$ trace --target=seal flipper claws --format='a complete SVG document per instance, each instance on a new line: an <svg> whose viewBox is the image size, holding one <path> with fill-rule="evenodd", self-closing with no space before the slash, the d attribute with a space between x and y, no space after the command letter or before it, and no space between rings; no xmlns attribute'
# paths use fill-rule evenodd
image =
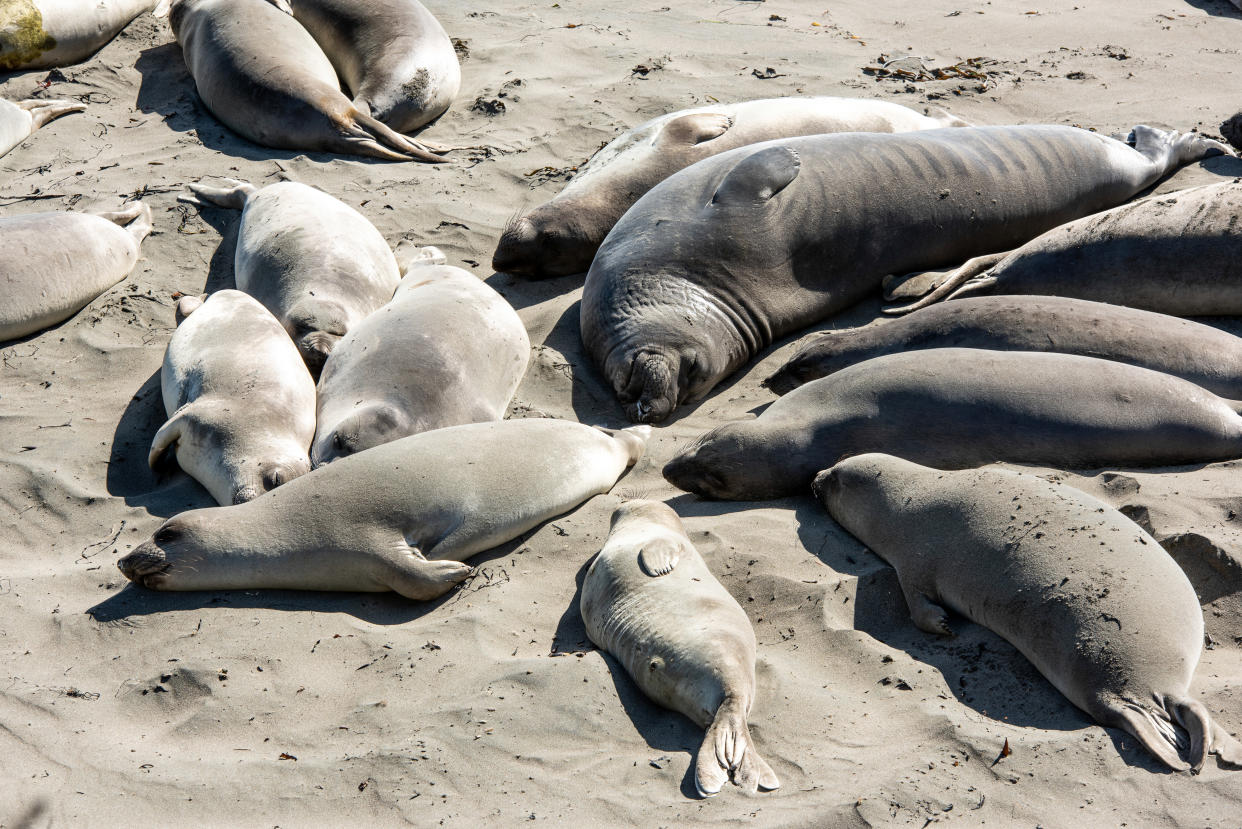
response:
<svg viewBox="0 0 1242 829"><path fill-rule="evenodd" d="M717 711L714 720L708 728L696 758L695 785L700 797L711 797L718 793L725 782L730 779L741 788L752 793L760 788L771 790L779 787L779 782L769 766L758 754L754 746L747 723L745 705L737 697L727 697Z"/></svg>
<svg viewBox="0 0 1242 829"><path fill-rule="evenodd" d="M681 549L679 544L674 540L666 538L656 538L644 545L639 553L639 562L643 569L649 576L656 577L662 576L672 572L680 558Z"/></svg>
<svg viewBox="0 0 1242 829"><path fill-rule="evenodd" d="M1103 702L1103 709L1099 715L1091 712L1099 721L1119 727L1136 737L1145 748L1170 768L1176 771L1186 771L1191 769L1191 765L1178 756L1176 744L1158 726L1156 714L1143 705L1119 699Z"/></svg>
<svg viewBox="0 0 1242 829"><path fill-rule="evenodd" d="M446 559L427 560L419 549L404 544L404 550L399 550L387 585L395 592L414 600L425 601L439 598L465 579L473 572L473 568L462 562Z"/></svg>
<svg viewBox="0 0 1242 829"><path fill-rule="evenodd" d="M948 624L946 610L934 602L922 591L907 589L903 584L903 589L912 620L918 628L934 635L950 637L954 635Z"/></svg>

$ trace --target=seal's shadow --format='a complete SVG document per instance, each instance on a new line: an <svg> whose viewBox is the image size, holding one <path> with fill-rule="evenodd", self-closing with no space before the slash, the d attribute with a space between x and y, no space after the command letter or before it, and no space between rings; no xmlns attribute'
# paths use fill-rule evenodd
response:
<svg viewBox="0 0 1242 829"><path fill-rule="evenodd" d="M1242 10L1237 9L1229 0L1186 0L1187 4L1206 12L1210 15L1242 19Z"/></svg>
<svg viewBox="0 0 1242 829"><path fill-rule="evenodd" d="M185 205L188 210L197 212L200 218L215 229L220 234L221 242L213 253L209 265L208 275L202 291L208 293L236 287L234 265L241 215L239 211L221 207ZM222 186L223 182L205 178L204 183L215 186Z"/></svg>

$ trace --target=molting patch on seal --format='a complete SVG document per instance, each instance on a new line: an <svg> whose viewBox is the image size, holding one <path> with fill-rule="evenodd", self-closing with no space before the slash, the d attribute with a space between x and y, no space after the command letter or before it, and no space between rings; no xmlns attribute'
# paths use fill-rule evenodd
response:
<svg viewBox="0 0 1242 829"><path fill-rule="evenodd" d="M402 98L422 104L426 103L430 86L430 76L426 68L419 68L411 79L401 85Z"/></svg>
<svg viewBox="0 0 1242 829"><path fill-rule="evenodd" d="M55 48L58 42L43 28L43 16L33 0L3 0L0 4L0 71L7 71L19 68L42 54Z"/></svg>

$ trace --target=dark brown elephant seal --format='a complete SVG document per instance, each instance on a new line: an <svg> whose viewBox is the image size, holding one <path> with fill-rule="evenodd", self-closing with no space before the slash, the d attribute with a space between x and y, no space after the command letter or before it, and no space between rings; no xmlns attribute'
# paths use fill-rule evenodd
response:
<svg viewBox="0 0 1242 829"><path fill-rule="evenodd" d="M1048 229L1124 201L1184 164L1229 149L1202 136L1135 127L1130 144L1063 125L941 129L899 134L852 133L787 139L742 148L705 160L665 180L636 203L604 241L588 273L581 304L582 341L614 389L630 420L656 423L666 418L679 403L698 401L774 339L841 311L878 287L883 275L936 267L979 254L1012 248Z"/></svg>
<svg viewBox="0 0 1242 829"><path fill-rule="evenodd" d="M803 339L800 350L763 383L779 394L868 359L898 352L951 347L1014 351L1042 351L1085 355L1132 364L1181 377L1223 397L1242 400L1242 338L1202 323L1111 304L1045 296L973 297L934 305L897 320L876 322L860 328L820 332Z"/></svg>
<svg viewBox="0 0 1242 829"><path fill-rule="evenodd" d="M1220 128L1222 134L1228 142L1238 149L1242 151L1242 110L1224 122Z"/></svg>
<svg viewBox="0 0 1242 829"><path fill-rule="evenodd" d="M1047 464L1062 469L1157 466L1242 458L1242 403L1225 400L1185 380L1137 366L1071 354L944 348L887 355L863 362L807 384L776 400L756 419L723 424L681 451L663 468L664 477L679 488L704 496L733 500L759 500L804 493L815 474L846 455L880 450L939 468L965 468L1000 461Z"/></svg>
<svg viewBox="0 0 1242 829"><path fill-rule="evenodd" d="M1126 730L1170 769L1199 771L1211 752L1227 766L1242 766L1242 748L1188 691L1205 642L1203 616L1195 591L1178 565L1148 533L1119 512L1083 492L1028 474L992 468L947 473L884 454L865 454L842 461L816 478L813 489L834 519L895 569L912 618L920 630L950 636L945 609L950 609L995 632L1016 647L1068 700L1102 724Z"/></svg>

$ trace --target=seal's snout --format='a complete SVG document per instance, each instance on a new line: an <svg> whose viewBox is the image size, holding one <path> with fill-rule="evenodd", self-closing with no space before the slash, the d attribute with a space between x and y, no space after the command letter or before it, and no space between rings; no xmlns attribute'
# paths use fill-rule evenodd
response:
<svg viewBox="0 0 1242 829"><path fill-rule="evenodd" d="M534 276L538 270L538 233L529 217L522 216L511 220L503 230L492 260L492 268L498 272L526 276Z"/></svg>
<svg viewBox="0 0 1242 829"><path fill-rule="evenodd" d="M666 355L646 352L638 354L634 359L628 383L618 394L628 419L637 423L658 423L666 419L672 412L677 402L677 374Z"/></svg>
<svg viewBox="0 0 1242 829"><path fill-rule="evenodd" d="M298 349L302 355L312 375L317 379L330 353L340 339L340 336L321 331L313 331L304 335L297 343Z"/></svg>
<svg viewBox="0 0 1242 829"><path fill-rule="evenodd" d="M805 383L798 365L792 362L780 368L773 374L762 381L761 386L770 390L776 394L782 396L792 391Z"/></svg>
<svg viewBox="0 0 1242 829"><path fill-rule="evenodd" d="M815 499L825 503L836 494L840 487L840 476L836 467L819 472L812 483L811 489Z"/></svg>
<svg viewBox="0 0 1242 829"><path fill-rule="evenodd" d="M125 577L132 582L153 589L157 589L162 580L163 574L169 569L170 565L163 550L152 541L146 541L116 563Z"/></svg>

